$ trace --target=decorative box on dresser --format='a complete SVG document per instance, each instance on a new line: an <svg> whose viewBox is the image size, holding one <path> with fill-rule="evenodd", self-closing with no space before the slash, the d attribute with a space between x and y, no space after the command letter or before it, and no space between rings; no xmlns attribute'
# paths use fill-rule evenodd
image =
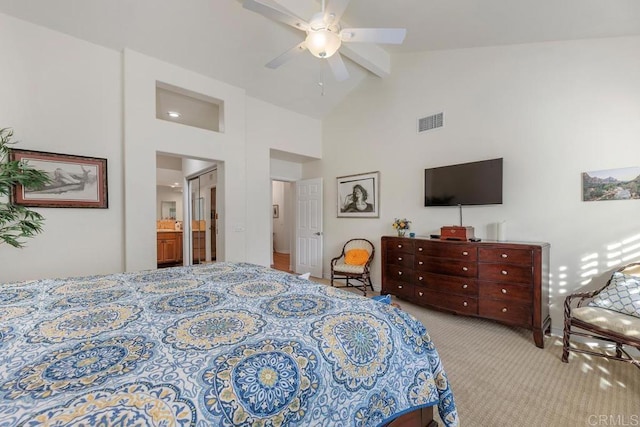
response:
<svg viewBox="0 0 640 427"><path fill-rule="evenodd" d="M492 241L475 242L382 236L382 294L392 294L416 304L461 314L491 319L532 330L535 343L540 348L544 347L543 334L550 329L549 300L549 243L500 242Z"/></svg>

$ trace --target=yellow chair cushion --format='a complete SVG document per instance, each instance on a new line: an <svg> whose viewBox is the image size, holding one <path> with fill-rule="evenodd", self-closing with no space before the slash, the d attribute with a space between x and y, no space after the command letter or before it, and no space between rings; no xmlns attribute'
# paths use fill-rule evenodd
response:
<svg viewBox="0 0 640 427"><path fill-rule="evenodd" d="M369 252L364 249L351 249L346 252L345 257L345 264L350 265L365 265L369 257Z"/></svg>

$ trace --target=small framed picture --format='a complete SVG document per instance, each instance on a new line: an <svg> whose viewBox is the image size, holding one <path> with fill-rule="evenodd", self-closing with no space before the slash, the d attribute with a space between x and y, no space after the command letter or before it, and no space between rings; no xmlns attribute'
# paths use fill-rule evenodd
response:
<svg viewBox="0 0 640 427"><path fill-rule="evenodd" d="M337 217L372 218L379 218L379 171L361 174L337 177Z"/></svg>
<svg viewBox="0 0 640 427"><path fill-rule="evenodd" d="M279 205L275 204L277 205L273 205L273 218L279 218Z"/></svg>
<svg viewBox="0 0 640 427"><path fill-rule="evenodd" d="M626 200L636 199L640 199L640 192L638 182L640 175L640 167L629 167L623 168L584 172L582 174L582 201L589 201Z"/></svg>
<svg viewBox="0 0 640 427"><path fill-rule="evenodd" d="M48 174L50 178L50 182L42 188L36 190L27 188L20 185L15 186L12 193L12 202L18 205L33 207L64 208L108 208L107 173L107 159L54 153L13 149L10 155L11 160L15 160L25 163L30 167L40 170Z"/></svg>

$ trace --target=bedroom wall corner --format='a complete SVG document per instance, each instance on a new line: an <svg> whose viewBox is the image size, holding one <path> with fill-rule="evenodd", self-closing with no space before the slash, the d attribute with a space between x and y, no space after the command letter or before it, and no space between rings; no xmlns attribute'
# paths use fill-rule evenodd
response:
<svg viewBox="0 0 640 427"><path fill-rule="evenodd" d="M368 238L380 249L380 236L392 234L391 224L396 216L411 219L411 230L419 236L438 234L441 226L459 223L457 207L424 207L424 168L504 157L504 203L500 205L463 207L463 224L475 227L476 235L484 240L496 239L495 224L503 219L509 222L509 241L550 242L551 310L553 333L562 331L564 297L573 290L597 288L596 276L618 265L639 259L640 222L636 219L640 200L582 202L581 172L639 166L640 102L640 36L465 49L396 55L391 77L367 81L325 119L322 170L326 181L325 202L326 245L324 255L335 253L346 238L358 236ZM336 218L335 177L380 170L380 218ZM417 118L444 111L444 128L417 134ZM381 287L379 250L372 266L374 287Z"/></svg>

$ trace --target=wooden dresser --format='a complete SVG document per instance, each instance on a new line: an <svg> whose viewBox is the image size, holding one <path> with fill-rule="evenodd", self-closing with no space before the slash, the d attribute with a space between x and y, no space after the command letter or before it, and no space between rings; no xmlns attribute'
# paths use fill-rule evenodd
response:
<svg viewBox="0 0 640 427"><path fill-rule="evenodd" d="M540 348L544 347L543 332L550 330L549 299L549 243L483 242L453 241L434 239L383 236L382 241L382 294L391 294L417 304L461 314L497 320L507 324L532 329L535 343Z"/></svg>

